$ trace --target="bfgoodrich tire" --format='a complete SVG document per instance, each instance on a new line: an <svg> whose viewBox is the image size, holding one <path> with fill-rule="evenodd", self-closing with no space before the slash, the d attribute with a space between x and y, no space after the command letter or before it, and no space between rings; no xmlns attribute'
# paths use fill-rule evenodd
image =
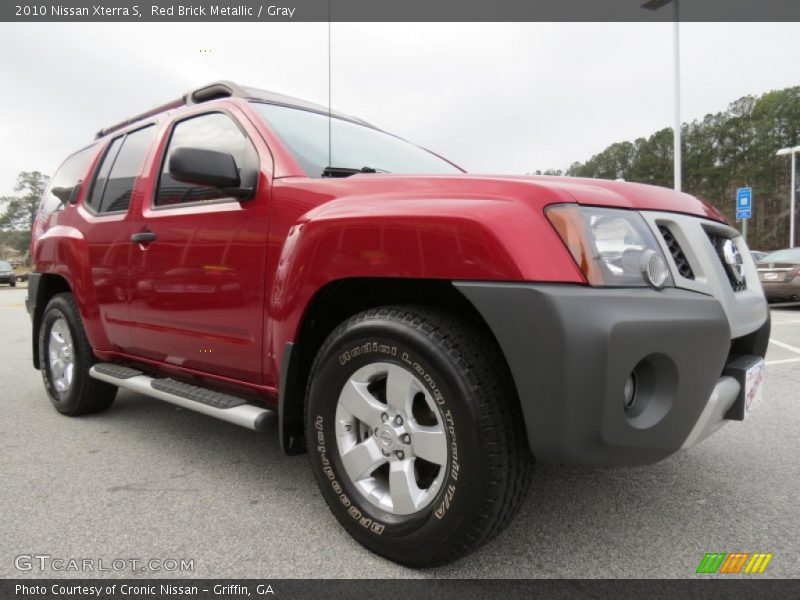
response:
<svg viewBox="0 0 800 600"><path fill-rule="evenodd" d="M44 312L39 332L39 353L44 384L51 401L56 409L62 414L74 416L102 411L113 403L117 390L116 386L89 377L89 370L96 361L85 333L80 315L72 294L63 293L55 296L49 301Z"/></svg>
<svg viewBox="0 0 800 600"><path fill-rule="evenodd" d="M376 553L406 566L425 567L450 562L472 551L502 530L517 512L529 487L533 464L514 387L501 353L488 333L466 321L430 309L413 307L382 307L360 313L337 328L323 344L312 368L306 399L306 427L309 452L319 487L335 517L356 540Z"/></svg>

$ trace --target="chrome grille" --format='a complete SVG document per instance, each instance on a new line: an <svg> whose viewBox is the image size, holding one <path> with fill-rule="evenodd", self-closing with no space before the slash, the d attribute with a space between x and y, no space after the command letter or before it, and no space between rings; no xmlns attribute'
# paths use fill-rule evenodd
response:
<svg viewBox="0 0 800 600"><path fill-rule="evenodd" d="M695 278L694 272L686 256L676 238L667 226L663 225L658 225L659 230L672 256L680 275L685 279L694 280Z"/></svg>
<svg viewBox="0 0 800 600"><path fill-rule="evenodd" d="M706 233L714 249L717 256L720 261L727 276L729 282L734 292L738 292L747 289L747 283L745 276L737 277L732 265L727 262L725 255L725 244L731 239L707 229Z"/></svg>

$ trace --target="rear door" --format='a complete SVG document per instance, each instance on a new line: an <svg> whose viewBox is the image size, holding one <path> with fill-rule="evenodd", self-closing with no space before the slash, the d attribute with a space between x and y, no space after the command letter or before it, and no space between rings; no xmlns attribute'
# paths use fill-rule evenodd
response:
<svg viewBox="0 0 800 600"><path fill-rule="evenodd" d="M140 234L132 242L130 301L133 339L131 353L139 357L169 364L197 373L257 384L262 382L262 351L265 271L270 185L271 160L263 143L234 106L181 116L171 125L161 143L159 160L154 162L154 185L132 230L132 235ZM250 180L255 190L246 200L234 197L219 189L177 181L168 173L169 157L178 148L195 148L232 154L243 181Z"/></svg>
<svg viewBox="0 0 800 600"><path fill-rule="evenodd" d="M79 209L82 217L85 221L84 234L89 256L89 274L96 301L89 304L97 306L101 323L110 347L104 349L126 352L131 343L128 299L131 217L133 210L129 211L133 199L137 205L143 194L143 185L139 178L155 138L156 126L151 124L113 138L105 147L85 198Z"/></svg>

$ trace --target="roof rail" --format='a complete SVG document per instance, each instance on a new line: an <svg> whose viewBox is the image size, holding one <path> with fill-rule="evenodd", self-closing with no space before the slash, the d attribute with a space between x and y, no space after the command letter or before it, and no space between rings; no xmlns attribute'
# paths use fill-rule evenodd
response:
<svg viewBox="0 0 800 600"><path fill-rule="evenodd" d="M157 114L173 109L188 105L197 104L225 97L249 97L247 90L230 81L223 80L206 85L188 92L179 98L134 116L97 132L96 139Z"/></svg>
<svg viewBox="0 0 800 600"><path fill-rule="evenodd" d="M263 101L324 113L330 112L327 107L296 98L259 89L243 87L231 81L225 80L220 80L189 91L179 98L127 119L97 132L96 140L136 122L166 111L185 106L198 104L226 97L243 98ZM331 114L337 117L369 126L374 127L365 121L331 110Z"/></svg>
<svg viewBox="0 0 800 600"><path fill-rule="evenodd" d="M113 132L144 119L165 111L184 106L185 102L183 97L156 107L152 109L129 118L112 126L99 130L96 134L95 139L101 138Z"/></svg>

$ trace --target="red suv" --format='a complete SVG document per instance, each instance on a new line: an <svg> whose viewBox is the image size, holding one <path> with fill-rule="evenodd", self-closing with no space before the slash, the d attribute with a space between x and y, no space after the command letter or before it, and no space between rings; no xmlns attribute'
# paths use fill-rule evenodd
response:
<svg viewBox="0 0 800 600"><path fill-rule="evenodd" d="M35 225L27 305L33 321L33 355L52 403L62 414L77 415L109 408L118 388L129 389L256 430L270 428L268 416L277 411L280 444L287 453L308 451L322 493L337 519L361 544L395 561L414 566L441 564L471 551L503 529L526 497L533 461L611 465L651 464L700 441L729 420L743 420L759 395L770 318L755 266L740 235L712 207L689 195L639 184L551 177L469 175L449 161L357 119L297 99L219 81L99 133L94 142L65 159L44 195Z"/></svg>

